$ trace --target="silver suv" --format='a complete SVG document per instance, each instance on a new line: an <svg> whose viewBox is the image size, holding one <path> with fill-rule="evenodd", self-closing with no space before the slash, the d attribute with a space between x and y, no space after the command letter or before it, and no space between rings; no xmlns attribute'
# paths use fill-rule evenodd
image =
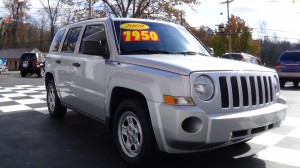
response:
<svg viewBox="0 0 300 168"><path fill-rule="evenodd" d="M277 73L273 70L257 65L215 58L211 56L206 48L185 28L175 24L157 21L123 18L105 18L82 21L59 29L51 45L46 62L45 82L47 90L47 101L49 112L52 117L59 118L65 116L67 107L92 117L105 124L112 131L115 143L122 158L131 165L136 165L148 163L159 158L161 153L184 153L204 150L246 141L256 136L279 126L284 118L287 110L286 100L280 96L280 88Z"/></svg>

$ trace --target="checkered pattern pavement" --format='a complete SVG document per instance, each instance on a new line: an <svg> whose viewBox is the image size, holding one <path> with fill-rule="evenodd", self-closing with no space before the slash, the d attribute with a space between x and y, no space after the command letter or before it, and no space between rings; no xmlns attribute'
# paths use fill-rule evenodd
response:
<svg viewBox="0 0 300 168"><path fill-rule="evenodd" d="M263 134L255 138L248 142L251 146L256 145L264 146L265 148L257 153L256 154L257 158L264 160L278 163L282 164L296 167L300 167L300 118L293 117L287 116L280 128L271 131Z"/></svg>
<svg viewBox="0 0 300 168"><path fill-rule="evenodd" d="M42 86L24 85L15 85L12 87L0 87L0 114L2 113L23 112L31 110L37 111L46 114L48 114L48 112L46 100L46 93L45 86L41 85Z"/></svg>
<svg viewBox="0 0 300 168"><path fill-rule="evenodd" d="M255 157L266 161L275 162L279 164L288 165L294 167L300 167L300 118L288 116L282 124L280 128L275 129L269 132L263 134L255 138L248 142L250 146L255 148L259 146L261 150L257 152ZM48 111L46 101L46 95L45 86L21 85L16 85L12 87L0 87L0 115L3 114L17 112L36 111L44 114L48 114Z"/></svg>

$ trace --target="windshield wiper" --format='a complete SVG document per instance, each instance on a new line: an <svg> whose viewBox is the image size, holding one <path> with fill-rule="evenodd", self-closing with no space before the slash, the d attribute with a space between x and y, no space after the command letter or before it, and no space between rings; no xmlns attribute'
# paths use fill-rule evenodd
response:
<svg viewBox="0 0 300 168"><path fill-rule="evenodd" d="M127 50L120 52L123 54L175 54L172 52L163 50L153 49L147 48L143 48L145 49L131 50Z"/></svg>
<svg viewBox="0 0 300 168"><path fill-rule="evenodd" d="M197 55L208 56L210 56L203 53L191 51L187 51L185 52L178 52L178 54L189 55Z"/></svg>

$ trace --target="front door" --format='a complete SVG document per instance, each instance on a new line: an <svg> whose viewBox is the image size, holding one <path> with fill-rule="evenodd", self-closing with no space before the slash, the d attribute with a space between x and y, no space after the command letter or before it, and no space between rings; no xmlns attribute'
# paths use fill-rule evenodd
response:
<svg viewBox="0 0 300 168"><path fill-rule="evenodd" d="M104 24L96 24L91 25L87 25L84 30L81 43L78 54L73 56L77 59L71 64L73 65L74 75L72 78L72 92L76 100L76 103L73 103L74 107L82 112L86 113L99 119L104 121L105 119L104 102L105 104L105 81L106 65L107 59L96 51L92 52L85 53L82 47L82 42L86 39L91 39L99 41L99 43L106 43L106 37L105 28Z"/></svg>

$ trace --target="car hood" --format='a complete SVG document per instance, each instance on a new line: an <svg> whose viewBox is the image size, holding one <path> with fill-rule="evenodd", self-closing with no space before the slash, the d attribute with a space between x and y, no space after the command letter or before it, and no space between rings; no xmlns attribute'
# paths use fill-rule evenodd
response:
<svg viewBox="0 0 300 168"><path fill-rule="evenodd" d="M150 55L121 55L117 57L116 61L137 65L149 67L159 69L176 73L184 75L188 75L193 72L206 71L260 71L264 72L268 71L271 72L275 72L274 70L262 66L244 62L233 60L226 59L207 56L191 55L177 55L155 54Z"/></svg>

